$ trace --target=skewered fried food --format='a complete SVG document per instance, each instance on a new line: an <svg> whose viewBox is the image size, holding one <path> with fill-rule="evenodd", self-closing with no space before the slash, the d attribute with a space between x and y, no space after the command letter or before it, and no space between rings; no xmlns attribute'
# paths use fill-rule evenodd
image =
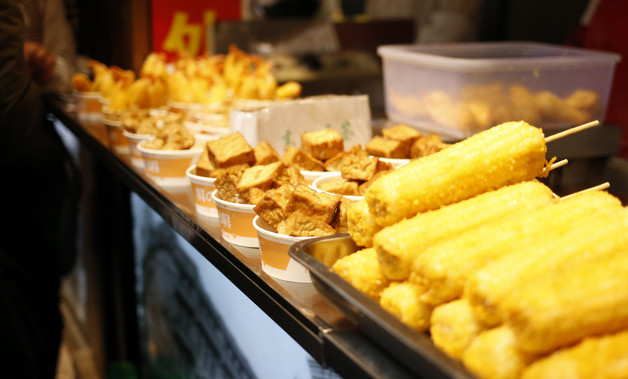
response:
<svg viewBox="0 0 628 379"><path fill-rule="evenodd" d="M433 310L430 322L430 333L433 343L451 357L460 361L465 350L476 336L483 330L482 325L475 318L468 300L464 299L458 299L438 306Z"/></svg>
<svg viewBox="0 0 628 379"><path fill-rule="evenodd" d="M406 282L393 282L381 292L380 301L380 306L401 320L404 324L417 331L423 332L429 329L432 307L419 300L424 289L417 284Z"/></svg>
<svg viewBox="0 0 628 379"><path fill-rule="evenodd" d="M515 295L508 298L503 307L507 316L506 322L513 330L518 348L523 351L531 353L544 353L575 343L585 337L616 332L628 327L628 246L624 237L622 245L603 240L596 243L613 246L607 255L594 260L577 262L572 258L559 275L538 275L535 280L528 283ZM622 218L615 222L625 224L623 233L628 235L628 209ZM588 249L580 250L580 254L586 255L593 247L587 244ZM607 235L607 240L616 239L612 233Z"/></svg>
<svg viewBox="0 0 628 379"><path fill-rule="evenodd" d="M375 221L374 217L370 213L365 199L361 199L352 205L348 212L348 229L352 239L358 246L369 247L373 247L373 237L381 228Z"/></svg>
<svg viewBox="0 0 628 379"><path fill-rule="evenodd" d="M577 345L557 352L533 363L523 372L522 379L615 379L625 377L628 372L628 330L619 333L593 338L587 338Z"/></svg>
<svg viewBox="0 0 628 379"><path fill-rule="evenodd" d="M544 174L546 147L542 131L524 122L511 122L501 124L466 139L434 154L415 160L383 177L371 186L365 195L371 212L379 225L387 226L421 212L436 209L444 205L451 204L506 185L533 179Z"/></svg>
<svg viewBox="0 0 628 379"><path fill-rule="evenodd" d="M377 251L383 272L391 280L406 280L410 273L413 261L429 246L446 238L452 237L464 231L517 213L526 210L536 209L549 204L554 201L554 195L548 187L537 181L529 181L508 186L435 210L418 214L412 218L401 221L378 232L373 239L373 244ZM390 175L395 175L394 171L379 179L370 187L372 188Z"/></svg>
<svg viewBox="0 0 628 379"><path fill-rule="evenodd" d="M567 266L590 261L606 256L617 256L628 244L628 210L623 209L617 210L610 210L584 216L568 225L563 225L564 231L554 231L514 250L490 263L470 277L465 283L464 296L468 298L479 320L489 326L505 321L504 306L531 282L538 280L543 275L558 274Z"/></svg>
<svg viewBox="0 0 628 379"><path fill-rule="evenodd" d="M333 271L356 288L374 300L379 302L381 291L388 286L389 282L381 273L376 253L371 247L367 249L363 249L337 260L332 267Z"/></svg>
<svg viewBox="0 0 628 379"><path fill-rule="evenodd" d="M411 280L421 283L427 287L423 299L430 304L435 305L461 297L466 280L488 263L516 249L548 236L548 231L555 231L550 235L554 238L567 229L563 225L568 225L586 215L611 209L619 210L623 206L619 200L605 191L596 191L581 194L529 212L520 212L512 217L487 224L455 236L429 247L415 259L412 268Z"/></svg>

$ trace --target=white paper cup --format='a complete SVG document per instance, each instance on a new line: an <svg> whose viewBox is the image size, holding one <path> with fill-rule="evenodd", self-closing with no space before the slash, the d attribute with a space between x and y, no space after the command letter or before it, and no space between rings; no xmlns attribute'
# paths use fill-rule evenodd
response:
<svg viewBox="0 0 628 379"><path fill-rule="evenodd" d="M332 175L324 176L318 178L312 183L312 188L317 191L334 195L336 194L320 189L319 185L324 183L336 181L342 179L341 173L333 173ZM359 196L345 195L341 195L350 200L354 201L358 201L364 198L364 196Z"/></svg>
<svg viewBox="0 0 628 379"><path fill-rule="evenodd" d="M130 154L129 143L127 137L123 133L123 129L120 121L113 121L105 119L103 122L106 126L109 145L116 153L121 154Z"/></svg>
<svg viewBox="0 0 628 379"><path fill-rule="evenodd" d="M139 134L131 133L123 129L123 135L127 138L130 156L130 160L132 165L139 168L144 168L144 160L140 151L138 150L137 145L141 142L145 140L149 140L154 138L154 135L144 134Z"/></svg>
<svg viewBox="0 0 628 379"><path fill-rule="evenodd" d="M319 171L311 171L301 170L300 172L303 176L307 183L307 184L311 185L317 179L321 177L324 177L336 174L339 172Z"/></svg>
<svg viewBox="0 0 628 379"><path fill-rule="evenodd" d="M215 189L215 178L211 178L203 176L195 175L195 166L190 166L186 172L186 174L190 181L194 196L196 211L200 214L210 217L216 218L218 217L218 213L215 202L212 198L212 194Z"/></svg>
<svg viewBox="0 0 628 379"><path fill-rule="evenodd" d="M305 267L291 258L288 252L291 245L299 241L309 239L315 237L295 237L277 233L272 230L258 215L253 220L253 225L258 234L261 256L262 270L271 277L287 281L305 283L311 283L309 272Z"/></svg>
<svg viewBox="0 0 628 379"><path fill-rule="evenodd" d="M259 242L257 237L257 233L253 225L253 219L256 215L254 209L255 205L245 204L239 204L227 201L217 198L217 190L214 190L211 196L216 205L221 226L222 236L228 242L237 245L249 247L259 247Z"/></svg>
<svg viewBox="0 0 628 379"><path fill-rule="evenodd" d="M75 92L74 95L76 99L77 105L77 109L79 114L100 114L102 111L102 96L100 92Z"/></svg>
<svg viewBox="0 0 628 379"><path fill-rule="evenodd" d="M182 186L191 184L185 172L189 167L195 164L202 152L202 148L194 147L190 149L173 151L169 150L161 150L149 149L144 147L146 140L137 143L137 148L141 154L144 162L144 172L149 177L157 184L163 186Z"/></svg>

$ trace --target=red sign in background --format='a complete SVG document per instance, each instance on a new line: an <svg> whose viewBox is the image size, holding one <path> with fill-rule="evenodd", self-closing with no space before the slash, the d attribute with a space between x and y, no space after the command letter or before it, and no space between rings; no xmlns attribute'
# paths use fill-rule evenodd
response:
<svg viewBox="0 0 628 379"><path fill-rule="evenodd" d="M241 0L187 0L183 1L161 0L151 0L152 41L153 51L165 52L170 59L182 54L196 56L205 53L206 43L207 27L217 20L241 20Z"/></svg>

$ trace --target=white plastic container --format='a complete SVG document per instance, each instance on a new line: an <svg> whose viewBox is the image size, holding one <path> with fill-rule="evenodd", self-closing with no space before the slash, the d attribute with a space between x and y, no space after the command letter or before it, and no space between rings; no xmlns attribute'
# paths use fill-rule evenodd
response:
<svg viewBox="0 0 628 379"><path fill-rule="evenodd" d="M434 132L449 140L461 139L505 121L523 120L547 130L560 130L592 120L604 121L615 65L620 59L620 55L583 49L528 42L500 42L496 43L470 43L379 46L378 53L383 59L383 76L387 115L394 122L406 123L426 132ZM596 100L585 108L582 99L573 94L577 91ZM568 101L570 94L576 97Z"/></svg>

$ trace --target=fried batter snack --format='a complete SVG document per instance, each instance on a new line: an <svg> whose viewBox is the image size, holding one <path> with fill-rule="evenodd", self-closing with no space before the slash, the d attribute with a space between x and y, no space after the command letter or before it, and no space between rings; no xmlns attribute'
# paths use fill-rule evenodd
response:
<svg viewBox="0 0 628 379"><path fill-rule="evenodd" d="M348 229L352 239L358 246L369 247L373 247L373 236L383 228L375 222L375 218L370 214L368 205L365 199L362 199L353 204L349 209L347 214L348 218Z"/></svg>
<svg viewBox="0 0 628 379"><path fill-rule="evenodd" d="M287 147L282 160L286 165L292 165L297 166L300 170L309 171L325 171L325 167L323 163L302 150L292 146Z"/></svg>
<svg viewBox="0 0 628 379"><path fill-rule="evenodd" d="M278 233L294 236L305 237L315 237L326 236L335 234L334 228L329 225L329 223L321 221L319 218L310 216L310 215L302 213L302 211L297 211L292 213L284 220L278 223L276 227Z"/></svg>
<svg viewBox="0 0 628 379"><path fill-rule="evenodd" d="M430 335L435 346L436 346L451 357L458 360L462 360L463 353L472 341L484 328L477 320L474 315L467 299L458 299L438 306L432 312L430 323Z"/></svg>
<svg viewBox="0 0 628 379"><path fill-rule="evenodd" d="M253 149L239 132L236 132L215 140L211 140L207 142L209 159L217 168L224 168L240 164L244 164L253 165L255 162L255 155Z"/></svg>
<svg viewBox="0 0 628 379"><path fill-rule="evenodd" d="M332 271L337 274L357 289L374 300L379 302L381 291L389 285L389 281L381 273L379 269L379 263L377 259L376 252L372 249L363 249L337 260L332 267Z"/></svg>
<svg viewBox="0 0 628 379"><path fill-rule="evenodd" d="M350 200L345 197L342 197L338 205L338 207L333 219L330 224L336 231L336 233L348 233L348 219L347 214L348 210L355 201Z"/></svg>
<svg viewBox="0 0 628 379"><path fill-rule="evenodd" d="M324 161L333 157L344 150L344 144L342 135L337 131L330 128L320 130L301 134L301 148L304 152L321 161Z"/></svg>
<svg viewBox="0 0 628 379"><path fill-rule="evenodd" d="M407 282L391 282L389 286L380 292L380 306L395 316L406 325L415 330L421 332L428 330L430 325L430 318L432 311L432 307L419 300L424 289L419 285Z"/></svg>

